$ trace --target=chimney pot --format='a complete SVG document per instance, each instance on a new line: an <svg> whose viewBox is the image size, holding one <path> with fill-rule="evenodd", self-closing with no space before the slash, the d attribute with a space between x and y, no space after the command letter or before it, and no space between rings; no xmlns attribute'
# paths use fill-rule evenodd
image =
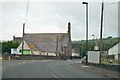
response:
<svg viewBox="0 0 120 80"><path fill-rule="evenodd" d="M68 22L68 26L70 26L70 22Z"/></svg>

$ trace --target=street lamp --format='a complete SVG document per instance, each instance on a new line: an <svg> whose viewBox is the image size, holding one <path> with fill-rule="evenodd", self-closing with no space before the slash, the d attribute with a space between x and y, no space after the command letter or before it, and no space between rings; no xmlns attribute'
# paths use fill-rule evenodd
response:
<svg viewBox="0 0 120 80"><path fill-rule="evenodd" d="M94 49L94 34L92 34L93 38L93 51Z"/></svg>
<svg viewBox="0 0 120 80"><path fill-rule="evenodd" d="M83 2L81 3L86 5L86 66L88 63L88 53L87 55L88 51L88 2Z"/></svg>

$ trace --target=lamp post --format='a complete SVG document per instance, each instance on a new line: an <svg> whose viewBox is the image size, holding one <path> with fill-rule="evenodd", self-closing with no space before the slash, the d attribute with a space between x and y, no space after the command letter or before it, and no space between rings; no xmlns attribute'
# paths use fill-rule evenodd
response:
<svg viewBox="0 0 120 80"><path fill-rule="evenodd" d="M88 63L88 53L87 55L88 51L88 2L83 2L81 3L86 5L86 66Z"/></svg>
<svg viewBox="0 0 120 80"><path fill-rule="evenodd" d="M92 34L93 40L93 52L94 50L94 34Z"/></svg>

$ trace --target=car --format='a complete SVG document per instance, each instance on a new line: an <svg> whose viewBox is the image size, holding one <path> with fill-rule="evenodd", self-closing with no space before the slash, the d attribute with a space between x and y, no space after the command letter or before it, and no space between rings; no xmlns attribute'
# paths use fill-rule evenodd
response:
<svg viewBox="0 0 120 80"><path fill-rule="evenodd" d="M81 60L82 62L86 62L86 56L84 56Z"/></svg>

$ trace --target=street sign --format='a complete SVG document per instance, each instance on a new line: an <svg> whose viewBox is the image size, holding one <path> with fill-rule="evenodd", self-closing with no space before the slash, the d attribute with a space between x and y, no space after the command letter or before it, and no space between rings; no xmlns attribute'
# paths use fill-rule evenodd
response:
<svg viewBox="0 0 120 80"><path fill-rule="evenodd" d="M100 57L100 51L88 51L88 62L93 63L99 63Z"/></svg>
<svg viewBox="0 0 120 80"><path fill-rule="evenodd" d="M13 48L11 50L11 54L19 54L19 49Z"/></svg>
<svg viewBox="0 0 120 80"><path fill-rule="evenodd" d="M31 50L23 50L23 54L25 54L26 55L31 54Z"/></svg>

